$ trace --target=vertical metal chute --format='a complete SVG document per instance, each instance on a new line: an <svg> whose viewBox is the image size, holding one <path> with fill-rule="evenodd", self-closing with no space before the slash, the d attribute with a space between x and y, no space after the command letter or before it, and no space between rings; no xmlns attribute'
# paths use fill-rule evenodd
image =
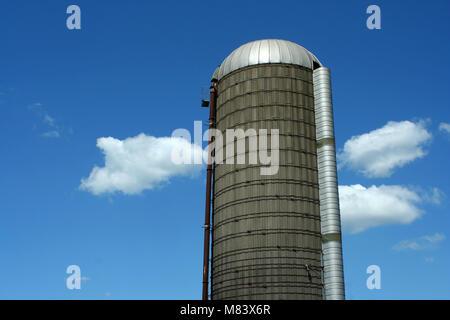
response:
<svg viewBox="0 0 450 320"><path fill-rule="evenodd" d="M313 71L313 81L317 148L317 154L319 185L320 214L321 220L322 248L323 280L325 299L330 300L341 300L345 299L345 294L342 252L341 227L338 188L333 114L330 73L328 68L320 67Z"/></svg>

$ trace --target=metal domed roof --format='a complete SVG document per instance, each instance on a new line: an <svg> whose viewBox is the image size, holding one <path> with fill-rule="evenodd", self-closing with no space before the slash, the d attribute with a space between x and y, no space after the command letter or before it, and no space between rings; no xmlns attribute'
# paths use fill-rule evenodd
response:
<svg viewBox="0 0 450 320"><path fill-rule="evenodd" d="M319 60L310 52L308 50L297 44L286 40L276 39L266 39L262 40L252 41L241 46L232 52L222 63L218 69L214 73L213 78L220 79L230 73L241 68L253 65L273 63L281 63L298 65L313 69L313 62L315 62L322 66Z"/></svg>

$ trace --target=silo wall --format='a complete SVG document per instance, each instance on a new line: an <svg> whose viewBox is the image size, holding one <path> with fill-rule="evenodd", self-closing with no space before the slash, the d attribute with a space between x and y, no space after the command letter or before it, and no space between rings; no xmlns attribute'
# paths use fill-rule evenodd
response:
<svg viewBox="0 0 450 320"><path fill-rule="evenodd" d="M247 156L245 164L216 164L214 178L214 201L212 241L211 298L216 300L221 299L322 299L321 258L321 236L316 135L312 70L301 66L282 64L262 64L238 69L219 80L216 113L216 126L225 136L226 129L269 129L279 129L279 169L276 175L261 175L260 169L262 164L249 164ZM225 144L233 143L225 140Z"/></svg>

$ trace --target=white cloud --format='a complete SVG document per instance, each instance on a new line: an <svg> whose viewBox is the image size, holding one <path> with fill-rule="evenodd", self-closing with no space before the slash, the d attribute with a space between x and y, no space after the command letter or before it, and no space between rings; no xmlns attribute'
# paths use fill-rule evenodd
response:
<svg viewBox="0 0 450 320"><path fill-rule="evenodd" d="M439 129L440 131L444 131L448 133L450 133L450 123L446 123L442 122L441 124L440 122Z"/></svg>
<svg viewBox="0 0 450 320"><path fill-rule="evenodd" d="M51 138L60 138L62 129L57 125L55 119L49 115L45 108L44 107L41 103L37 102L32 104L28 106L28 109L32 111L40 117L42 122L45 126L47 131L41 134L42 137Z"/></svg>
<svg viewBox="0 0 450 320"><path fill-rule="evenodd" d="M393 247L393 249L398 251L413 250L413 251L417 250L421 250L421 245L416 241L406 240L402 240Z"/></svg>
<svg viewBox="0 0 450 320"><path fill-rule="evenodd" d="M439 243L445 240L446 236L441 233L436 233L430 236L426 235L414 240L403 240L393 246L393 250L402 251L413 250L411 251L423 250L435 247Z"/></svg>
<svg viewBox="0 0 450 320"><path fill-rule="evenodd" d="M432 136L426 129L423 121L416 123L405 121L398 122L390 121L383 127L358 136L354 136L345 143L342 151L337 155L341 166L348 166L362 173L368 177L389 177L393 172L396 167L401 167L410 162L427 154L422 147L431 140Z"/></svg>
<svg viewBox="0 0 450 320"><path fill-rule="evenodd" d="M45 114L44 117L43 121L50 126L53 127L55 126L55 122L54 118L53 118L47 114Z"/></svg>
<svg viewBox="0 0 450 320"><path fill-rule="evenodd" d="M426 193L425 199L430 202L434 204L440 204L442 200L445 196L445 194L437 188L433 188L431 193L427 194Z"/></svg>
<svg viewBox="0 0 450 320"><path fill-rule="evenodd" d="M56 138L60 137L60 133L58 131L54 130L50 131L49 131L42 134L43 137L52 138Z"/></svg>
<svg viewBox="0 0 450 320"><path fill-rule="evenodd" d="M357 233L377 226L395 224L408 224L419 218L424 212L416 206L422 201L421 197L415 192L405 187L395 185L389 186L385 185L377 186L374 185L368 188L358 184L347 186L339 186L340 205L343 229L344 231L352 233Z"/></svg>
<svg viewBox="0 0 450 320"><path fill-rule="evenodd" d="M165 137L159 138L142 134L122 140L111 137L104 137L97 139L97 147L101 149L105 156L105 163L104 167L99 167L95 166L87 179L82 179L80 188L88 191L96 195L120 191L126 194L137 194L145 190L155 188L175 176L188 176L199 172L201 165L187 164L175 164L172 160L172 151L175 149L184 152L191 152L192 155L203 157L203 151L201 147L193 144L183 138Z"/></svg>
<svg viewBox="0 0 450 320"><path fill-rule="evenodd" d="M442 200L447 197L446 196L444 192L443 192L439 189L435 187L431 188L425 188L417 186L412 186L411 185L410 190L416 192L414 193L420 194L420 196L424 202L433 203L431 204L437 205L441 204Z"/></svg>
<svg viewBox="0 0 450 320"><path fill-rule="evenodd" d="M437 243L442 241L445 240L446 236L444 234L440 233L435 233L434 235L430 236L425 236L421 237L421 239L426 241L430 243Z"/></svg>

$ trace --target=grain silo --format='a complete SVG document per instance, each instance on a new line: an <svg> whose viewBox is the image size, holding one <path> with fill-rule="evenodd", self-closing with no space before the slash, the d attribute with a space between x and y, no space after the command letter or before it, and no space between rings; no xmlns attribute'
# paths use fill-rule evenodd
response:
<svg viewBox="0 0 450 320"><path fill-rule="evenodd" d="M237 164L217 163L208 166L207 197L205 223L204 298L208 296L210 237L211 231L211 298L215 300L228 299L344 299L344 288L341 237L334 138L334 130L330 78L329 72L312 53L297 44L284 40L271 39L250 42L233 51L223 62L213 75L210 102L210 127L224 132L228 129L279 129L279 167L277 173L272 175L261 175L260 169L265 164ZM225 145L235 141L224 141Z"/></svg>

